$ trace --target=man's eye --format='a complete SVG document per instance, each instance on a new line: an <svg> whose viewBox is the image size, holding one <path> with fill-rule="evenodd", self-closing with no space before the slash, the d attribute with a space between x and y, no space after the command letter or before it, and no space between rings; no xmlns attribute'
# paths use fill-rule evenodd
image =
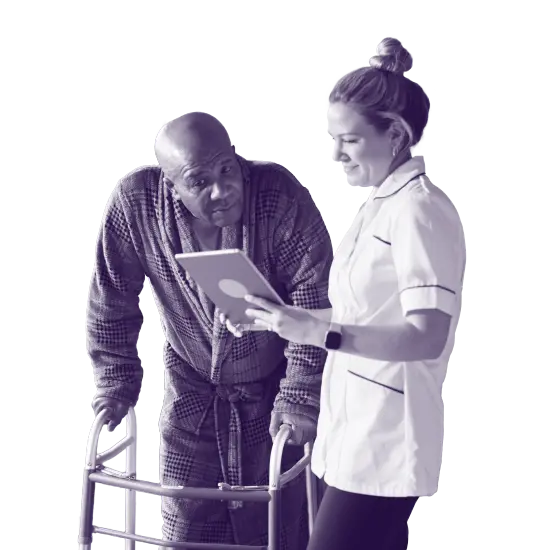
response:
<svg viewBox="0 0 550 550"><path fill-rule="evenodd" d="M350 143L352 144L357 143L358 140L356 139L352 139L348 140L341 140L345 143Z"/></svg>
<svg viewBox="0 0 550 550"><path fill-rule="evenodd" d="M232 169L232 167L230 166L224 166L222 169L222 173L229 173Z"/></svg>
<svg viewBox="0 0 550 550"><path fill-rule="evenodd" d="M201 187L205 185L205 180L203 179L195 179L197 180L192 180L190 183L193 188L197 187Z"/></svg>

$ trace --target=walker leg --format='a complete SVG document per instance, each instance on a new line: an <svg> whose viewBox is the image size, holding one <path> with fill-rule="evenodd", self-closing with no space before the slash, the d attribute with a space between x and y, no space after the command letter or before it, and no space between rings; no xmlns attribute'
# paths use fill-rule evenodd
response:
<svg viewBox="0 0 550 550"><path fill-rule="evenodd" d="M126 489L126 511L125 532L131 534L135 534L136 524L136 494L134 490ZM126 547L125 545L126 550L135 550L135 541L126 539Z"/></svg>
<svg viewBox="0 0 550 550"><path fill-rule="evenodd" d="M306 485L308 509L308 519L309 533L311 536L316 515L317 515L319 499L318 498L318 488L317 481L311 469L311 464L309 463L306 467ZM305 446L305 455L311 457L312 445L309 441Z"/></svg>
<svg viewBox="0 0 550 550"><path fill-rule="evenodd" d="M280 511L281 503L280 498L281 496L280 489L270 489L269 492L271 496L271 499L268 504L268 550L279 550L280 546Z"/></svg>
<svg viewBox="0 0 550 550"><path fill-rule="evenodd" d="M133 436L133 442L126 450L126 475L135 478L136 474L137 437L136 422L135 414L133 410L128 414L127 421L127 435ZM135 534L136 530L136 494L135 490L127 489L126 492L125 517L125 532L131 534ZM135 550L135 541L126 539L125 544L125 550Z"/></svg>
<svg viewBox="0 0 550 550"><path fill-rule="evenodd" d="M80 527L78 540L79 546L79 550L91 550L93 518L93 511L95 491L95 483L89 480L90 470L86 468L84 471L80 523Z"/></svg>

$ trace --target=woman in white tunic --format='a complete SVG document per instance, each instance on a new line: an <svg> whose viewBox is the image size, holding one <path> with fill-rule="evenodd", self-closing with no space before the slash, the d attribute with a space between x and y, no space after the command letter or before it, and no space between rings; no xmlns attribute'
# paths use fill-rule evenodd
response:
<svg viewBox="0 0 550 550"><path fill-rule="evenodd" d="M331 92L328 116L329 132L335 141L334 160L342 163L349 185L373 188L334 257L328 292L333 309L316 311L280 306L249 296L253 321L290 341L327 348L329 352L323 376L320 414L312 461L313 472L328 485L307 550L406 549L408 544L407 522L418 497L433 495L437 490L442 457L443 429L442 389L461 307L461 295L465 264L465 243L460 217L448 197L426 177L423 157L411 157L411 147L419 143L428 119L430 102L421 87L402 75L413 66L411 56L396 39L384 39L368 66L344 76Z"/></svg>

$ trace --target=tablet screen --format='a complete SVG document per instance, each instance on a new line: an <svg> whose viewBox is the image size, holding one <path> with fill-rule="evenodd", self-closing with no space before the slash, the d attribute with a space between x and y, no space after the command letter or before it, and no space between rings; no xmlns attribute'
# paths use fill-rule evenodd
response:
<svg viewBox="0 0 550 550"><path fill-rule="evenodd" d="M245 310L252 306L244 300L244 296L248 294L263 298L279 304L285 303L249 258L241 250L233 249L177 254L175 257L178 262L188 273L195 282L206 294L222 313L223 312L233 324L249 324L253 321L245 314Z"/></svg>

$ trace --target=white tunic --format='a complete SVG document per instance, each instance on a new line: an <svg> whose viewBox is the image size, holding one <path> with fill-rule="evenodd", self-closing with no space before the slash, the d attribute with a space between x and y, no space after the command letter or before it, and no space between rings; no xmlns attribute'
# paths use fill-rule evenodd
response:
<svg viewBox="0 0 550 550"><path fill-rule="evenodd" d="M330 277L329 295L333 309L333 321L346 325L389 325L401 322L409 312L421 309L439 309L453 316L449 336L443 353L437 360L410 362L390 362L367 359L340 352L329 352L324 370L317 438L313 448L312 467L314 473L329 485L345 491L378 496L428 496L437 492L442 456L443 434L443 411L442 390L460 311L462 287L465 265L465 245L462 227L457 211L444 193L430 182L424 173L423 157L414 157L399 168L375 190L361 209L335 255Z"/></svg>

